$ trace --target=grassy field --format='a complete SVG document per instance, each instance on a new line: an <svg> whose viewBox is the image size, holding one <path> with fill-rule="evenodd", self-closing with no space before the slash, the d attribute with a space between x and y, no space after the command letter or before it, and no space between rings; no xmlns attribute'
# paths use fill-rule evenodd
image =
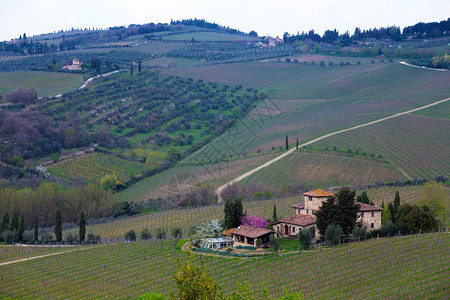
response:
<svg viewBox="0 0 450 300"><path fill-rule="evenodd" d="M0 74L0 91L3 95L20 86L24 88L35 88L38 92L38 96L53 96L73 89L79 87L82 83L82 74L76 74L53 72L4 72Z"/></svg>
<svg viewBox="0 0 450 300"><path fill-rule="evenodd" d="M328 138L313 144L322 147L335 147L343 149L349 149L358 150L361 152L374 152L381 155L391 162L397 167L402 169L411 179L433 178L437 176L442 176L449 177L450 173L450 159L448 155L450 151L450 147L448 143L448 133L450 130L450 123L447 119L442 119L411 115L406 115L370 126L358 129L334 136Z"/></svg>
<svg viewBox="0 0 450 300"><path fill-rule="evenodd" d="M74 182L77 178L81 177L90 182L99 180L106 175L112 175L115 173L118 178L123 174L129 179L133 176L136 176L145 172L145 168L143 164L128 160L119 158L112 155L97 152L65 160L53 166L48 168L48 172L53 176L57 177L60 180L66 182Z"/></svg>
<svg viewBox="0 0 450 300"><path fill-rule="evenodd" d="M302 184L310 188L319 188L326 189L337 186L363 186L377 182L386 182L403 181L407 178L393 166L376 159L371 160L362 156L351 157L347 155L304 153L297 151L258 172L257 172L243 180L240 184L245 185L253 182L257 182L265 184L275 189L285 186Z"/></svg>
<svg viewBox="0 0 450 300"><path fill-rule="evenodd" d="M378 239L319 250L277 256L267 256L263 258L234 259L200 255L193 255L191 259L193 264L198 265L203 261L207 272L216 280L226 293L234 292L237 283L247 282L258 289L260 282L264 283L272 296L279 296L285 288L290 291L302 291L307 299L313 298L340 299L356 298L373 299L401 297L436 298L445 298L450 292L448 282L449 254L450 238L446 233ZM178 260L185 261L187 257L174 248L174 240L160 241L154 240L146 242L122 243L101 246L51 257L47 257L0 267L3 279L0 283L3 297L20 298L111 298L135 297L154 291L166 294L176 289L172 278L177 273Z"/></svg>

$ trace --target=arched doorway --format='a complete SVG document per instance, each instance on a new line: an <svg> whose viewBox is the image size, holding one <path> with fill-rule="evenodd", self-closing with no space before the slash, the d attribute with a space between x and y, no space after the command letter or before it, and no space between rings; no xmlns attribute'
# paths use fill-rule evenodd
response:
<svg viewBox="0 0 450 300"><path fill-rule="evenodd" d="M289 235L289 229L288 225L284 225L284 233L285 235Z"/></svg>

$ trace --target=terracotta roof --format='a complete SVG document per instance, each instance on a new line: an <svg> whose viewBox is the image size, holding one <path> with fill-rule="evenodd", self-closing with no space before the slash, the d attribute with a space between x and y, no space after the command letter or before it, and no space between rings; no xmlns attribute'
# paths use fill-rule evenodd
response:
<svg viewBox="0 0 450 300"><path fill-rule="evenodd" d="M272 232L274 231L266 228L265 228L250 226L241 226L233 229L233 234L252 238L257 238L259 237L267 234Z"/></svg>
<svg viewBox="0 0 450 300"><path fill-rule="evenodd" d="M280 223L285 223L302 226L308 226L316 223L316 217L311 215L301 214L297 214L290 217L277 221Z"/></svg>
<svg viewBox="0 0 450 300"><path fill-rule="evenodd" d="M229 229L223 232L222 234L228 236L232 236L233 232L234 232L234 228L230 228L232 229Z"/></svg>
<svg viewBox="0 0 450 300"><path fill-rule="evenodd" d="M363 203L357 202L354 203L361 205L360 206L360 211L359 209L360 213L362 211L380 211L384 210L380 207L375 206Z"/></svg>
<svg viewBox="0 0 450 300"><path fill-rule="evenodd" d="M291 205L291 207L300 209L304 209L304 204L293 204L295 205Z"/></svg>
<svg viewBox="0 0 450 300"><path fill-rule="evenodd" d="M334 196L334 194L330 192L325 191L320 189L316 189L316 190L304 193L302 194L306 196L321 197L325 197Z"/></svg>

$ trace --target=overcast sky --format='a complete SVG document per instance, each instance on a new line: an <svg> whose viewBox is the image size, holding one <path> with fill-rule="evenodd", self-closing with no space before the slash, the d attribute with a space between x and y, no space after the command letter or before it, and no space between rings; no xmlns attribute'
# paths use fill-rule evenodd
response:
<svg viewBox="0 0 450 300"><path fill-rule="evenodd" d="M0 0L0 40L9 40L17 37L25 32L28 36L56 31L62 29L104 27L155 22L168 23L172 19L200 18L247 32L254 30L260 35L281 35L285 32L294 33L313 29L321 35L324 30L337 28L340 33L347 31L353 32L356 25L362 29L393 25L404 27L420 22L428 22L446 20L450 12L450 0L308 0L223 0L219 1L201 0Z"/></svg>

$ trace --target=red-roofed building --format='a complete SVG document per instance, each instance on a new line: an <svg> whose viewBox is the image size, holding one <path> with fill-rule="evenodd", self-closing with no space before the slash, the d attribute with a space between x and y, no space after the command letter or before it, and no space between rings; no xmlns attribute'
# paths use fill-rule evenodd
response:
<svg viewBox="0 0 450 300"><path fill-rule="evenodd" d="M243 225L236 228L231 229L224 232L224 235L232 236L233 240L239 242L251 245L255 245L255 239L261 239L262 244L268 244L269 242L270 235L272 235L274 231L266 228L256 227L247 225Z"/></svg>
<svg viewBox="0 0 450 300"><path fill-rule="evenodd" d="M273 224L273 228L278 235L288 237L294 237L303 229L311 227L315 227L316 218L315 218L314 213L322 206L322 202L333 196L333 193L319 189L318 189L304 193L304 204L295 204L290 206L295 210L295 215L281 220ZM366 226L369 232L370 231L381 228L381 214L382 208L367 204L356 202L360 207L359 213L357 221L357 225L362 226ZM319 234L316 228L316 237Z"/></svg>

